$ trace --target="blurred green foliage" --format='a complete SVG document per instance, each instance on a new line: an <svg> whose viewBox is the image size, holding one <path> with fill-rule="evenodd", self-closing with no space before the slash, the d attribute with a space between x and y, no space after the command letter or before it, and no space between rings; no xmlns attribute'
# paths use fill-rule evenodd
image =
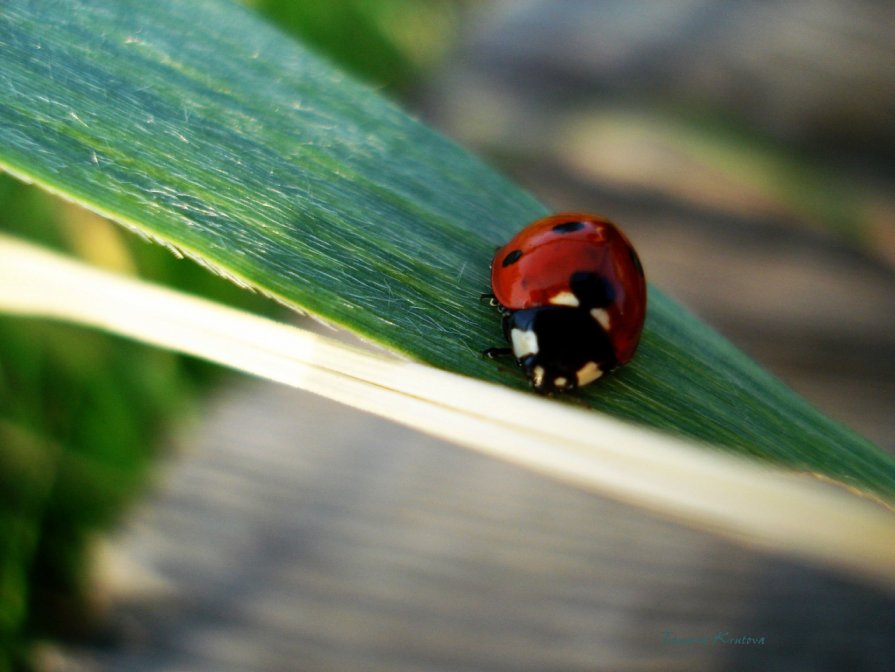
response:
<svg viewBox="0 0 895 672"><path fill-rule="evenodd" d="M47 321L0 316L0 637L10 658L24 650L21 644L32 635L77 634L89 624L89 606L84 589L84 554L94 533L113 522L124 505L139 493L166 420L183 416L216 373L210 365L111 336ZM271 302L244 291L198 267L76 208L56 202L34 189L0 175L0 226L3 230L72 253L87 251L92 262L137 270L141 276L258 312L273 312Z"/></svg>
<svg viewBox="0 0 895 672"><path fill-rule="evenodd" d="M246 4L254 9L360 78L395 91L401 91L438 61L452 42L458 23L458 14L465 0L330 0L326 2L269 0L244 0Z"/></svg>
<svg viewBox="0 0 895 672"><path fill-rule="evenodd" d="M113 522L141 490L165 426L194 407L199 394L218 373L209 365L106 335L46 321L0 316L0 671L28 668L28 645L35 637L72 636L89 631L91 607L85 584L85 556L93 535ZM404 89L441 55L453 35L458 0L331 0L325 3L260 0L249 4L355 74L397 92ZM0 174L0 230L59 249L120 272L127 272L255 312L272 314L277 306L90 214L60 202L34 188Z"/></svg>

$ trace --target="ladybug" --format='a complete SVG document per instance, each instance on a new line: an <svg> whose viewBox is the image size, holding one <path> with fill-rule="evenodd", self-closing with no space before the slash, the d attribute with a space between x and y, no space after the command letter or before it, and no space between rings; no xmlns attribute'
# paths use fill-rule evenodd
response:
<svg viewBox="0 0 895 672"><path fill-rule="evenodd" d="M638 255L627 238L612 222L598 215L579 213L564 213L542 218L530 224L496 252L491 265L491 294L484 294L502 313L504 334L511 347L486 349L485 354L491 357L512 355L528 375L535 390L542 393L571 390L591 383L610 370L631 360L638 345L646 313L646 281Z"/></svg>

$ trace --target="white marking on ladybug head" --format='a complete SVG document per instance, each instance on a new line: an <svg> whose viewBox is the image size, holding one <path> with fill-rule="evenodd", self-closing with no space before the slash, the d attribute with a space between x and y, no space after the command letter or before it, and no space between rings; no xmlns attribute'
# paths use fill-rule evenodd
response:
<svg viewBox="0 0 895 672"><path fill-rule="evenodd" d="M545 373L545 369L541 366L535 366L532 372L531 379L534 386L540 388L543 384Z"/></svg>
<svg viewBox="0 0 895 672"><path fill-rule="evenodd" d="M572 293L568 291L562 291L554 295L549 299L549 303L555 305L560 305L573 307L577 307L580 305L577 297Z"/></svg>
<svg viewBox="0 0 895 672"><path fill-rule="evenodd" d="M559 389L567 387L569 381L564 377L558 377L554 379L554 386Z"/></svg>
<svg viewBox="0 0 895 672"><path fill-rule="evenodd" d="M511 341L514 354L517 359L522 359L527 356L532 355L536 355L539 351L537 335L534 331L525 331L514 328L511 331Z"/></svg>
<svg viewBox="0 0 895 672"><path fill-rule="evenodd" d="M601 325L604 330L608 332L611 327L611 320L610 316L606 310L602 308L595 308L590 311L591 316Z"/></svg>
<svg viewBox="0 0 895 672"><path fill-rule="evenodd" d="M579 387L580 386L584 386L596 380L602 376L603 372L595 362L589 362L576 372Z"/></svg>

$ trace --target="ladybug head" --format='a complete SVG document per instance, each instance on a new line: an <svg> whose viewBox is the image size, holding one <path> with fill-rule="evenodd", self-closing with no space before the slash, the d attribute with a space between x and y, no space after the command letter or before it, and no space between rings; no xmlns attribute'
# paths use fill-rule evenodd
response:
<svg viewBox="0 0 895 672"><path fill-rule="evenodd" d="M535 390L545 394L573 389L590 383L615 366L616 359L608 336L598 321L585 309L562 306L546 306L510 312L504 318L504 330L516 359L526 372Z"/></svg>

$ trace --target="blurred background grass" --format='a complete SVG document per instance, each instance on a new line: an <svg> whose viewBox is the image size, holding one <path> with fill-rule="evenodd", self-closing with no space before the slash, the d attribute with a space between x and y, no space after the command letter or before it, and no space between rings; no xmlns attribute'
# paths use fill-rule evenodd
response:
<svg viewBox="0 0 895 672"><path fill-rule="evenodd" d="M891 46L875 39L872 25L888 25L886 4L861 1L844 17L834 5L819 1L807 12L752 3L570 2L472 3L465 0L332 0L328 2L256 0L247 3L348 70L409 104L462 142L477 149L557 208L595 209L624 222L646 257L652 281L676 294L821 407L895 450L891 405L892 356L890 283L895 265L895 203L890 189L894 146ZM95 535L115 521L146 485L148 469L174 426L187 422L221 372L199 362L74 327L0 316L0 638L7 667L23 664L24 644L36 636L75 637L90 628L94 609L84 588L87 551ZM109 223L0 175L0 229L69 253L88 261L261 313L273 314L280 309ZM812 250L811 274L800 266L805 239Z"/></svg>

